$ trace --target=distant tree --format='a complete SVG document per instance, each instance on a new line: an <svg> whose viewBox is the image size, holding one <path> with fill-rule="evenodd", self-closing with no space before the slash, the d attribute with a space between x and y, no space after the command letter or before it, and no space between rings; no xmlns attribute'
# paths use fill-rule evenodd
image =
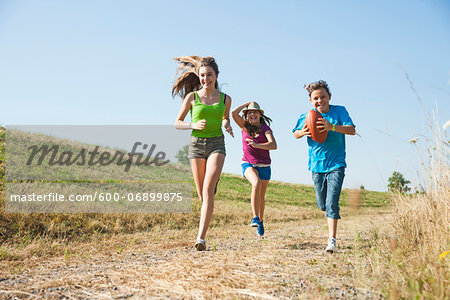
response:
<svg viewBox="0 0 450 300"><path fill-rule="evenodd" d="M188 150L189 146L187 145L185 146L177 152L176 157L177 158L179 163L186 165L187 165L191 164L189 163L188 154Z"/></svg>
<svg viewBox="0 0 450 300"><path fill-rule="evenodd" d="M360 185L360 190L364 191L365 189L364 185Z"/></svg>
<svg viewBox="0 0 450 300"><path fill-rule="evenodd" d="M403 175L399 172L394 171L392 175L388 180L388 188L390 192L396 192L405 193L411 190L411 188L407 185L411 182L410 181L405 179Z"/></svg>

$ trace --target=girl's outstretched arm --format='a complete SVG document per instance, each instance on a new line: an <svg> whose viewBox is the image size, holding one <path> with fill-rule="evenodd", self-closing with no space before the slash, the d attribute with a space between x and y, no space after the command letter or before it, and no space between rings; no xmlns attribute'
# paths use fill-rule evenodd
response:
<svg viewBox="0 0 450 300"><path fill-rule="evenodd" d="M239 114L243 109L249 105L250 105L251 101L246 103L245 103L235 108L232 112L232 116L237 125L241 128L244 128L245 123L245 119L240 116Z"/></svg>
<svg viewBox="0 0 450 300"><path fill-rule="evenodd" d="M249 145L255 148L257 148L267 150L276 150L277 148L277 144L275 139L271 130L267 130L265 133L266 139L267 137L268 142L262 143L255 143L252 139L248 139L247 137L246 141L248 144Z"/></svg>

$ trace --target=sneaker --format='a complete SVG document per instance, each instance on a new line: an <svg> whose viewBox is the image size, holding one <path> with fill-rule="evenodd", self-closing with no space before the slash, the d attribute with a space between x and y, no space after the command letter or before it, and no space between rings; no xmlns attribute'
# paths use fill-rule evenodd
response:
<svg viewBox="0 0 450 300"><path fill-rule="evenodd" d="M336 239L331 237L328 240L328 244L326 248L326 252L332 253L337 251L336 246Z"/></svg>
<svg viewBox="0 0 450 300"><path fill-rule="evenodd" d="M257 216L253 218L251 223L250 226L251 227L259 227L260 225L260 220L258 216Z"/></svg>
<svg viewBox="0 0 450 300"><path fill-rule="evenodd" d="M204 239L198 239L195 244L195 247L197 251L204 251L206 248L206 244Z"/></svg>
<svg viewBox="0 0 450 300"><path fill-rule="evenodd" d="M258 235L263 236L264 234L264 229L263 222L260 222L259 224L259 228L258 226L257 231Z"/></svg>

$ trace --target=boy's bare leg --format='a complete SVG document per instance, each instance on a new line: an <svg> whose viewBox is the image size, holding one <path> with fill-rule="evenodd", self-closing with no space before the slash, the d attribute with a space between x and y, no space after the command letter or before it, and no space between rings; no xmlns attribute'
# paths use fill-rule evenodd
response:
<svg viewBox="0 0 450 300"><path fill-rule="evenodd" d="M337 227L338 219L327 218L328 227L329 231L329 237L336 238Z"/></svg>

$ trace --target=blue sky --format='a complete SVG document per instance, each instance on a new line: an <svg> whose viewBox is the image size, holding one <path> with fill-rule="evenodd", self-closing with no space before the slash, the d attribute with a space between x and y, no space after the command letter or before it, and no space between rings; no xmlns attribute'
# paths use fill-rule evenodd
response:
<svg viewBox="0 0 450 300"><path fill-rule="evenodd" d="M182 55L213 55L219 64L221 89L233 98L233 107L250 100L259 102L273 122L272 128L279 145L278 150L272 152L273 179L296 183L312 184L310 173L307 169L307 147L305 139L295 140L290 133L299 115L312 107L302 84L321 79L328 81L333 94L331 104L345 105L357 127L358 136L347 136L347 169L344 187L357 188L362 184L368 189L384 191L392 171L399 171L415 185L421 162L417 152L424 143L410 144L408 140L423 135L429 135L427 115L438 106L440 125L450 119L450 5L448 1L225 1L0 1L0 124L14 125L98 124L131 125L172 125L181 103L180 99L171 100L171 86L176 65L170 58ZM234 139L226 137L228 155L224 167L225 172L239 174L242 154L240 134ZM406 70L422 100L420 104L402 69Z"/></svg>

